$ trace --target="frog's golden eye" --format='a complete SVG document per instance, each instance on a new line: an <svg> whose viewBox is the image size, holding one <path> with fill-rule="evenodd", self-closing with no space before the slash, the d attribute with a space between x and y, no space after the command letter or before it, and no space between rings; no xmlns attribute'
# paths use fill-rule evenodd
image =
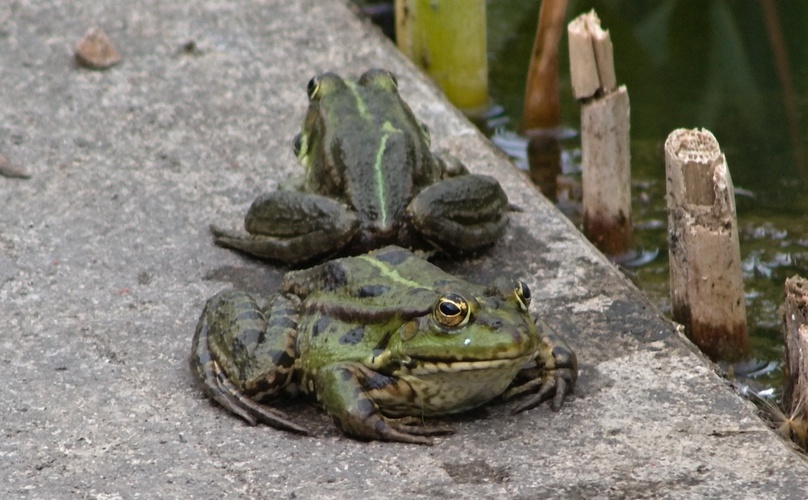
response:
<svg viewBox="0 0 808 500"><path fill-rule="evenodd" d="M515 293L521 309L524 311L527 311L530 304L531 298L531 293L529 288L527 284L522 281L517 281L515 289Z"/></svg>
<svg viewBox="0 0 808 500"><path fill-rule="evenodd" d="M307 93L309 100L314 99L320 87L320 79L316 76L310 79L307 85Z"/></svg>
<svg viewBox="0 0 808 500"><path fill-rule="evenodd" d="M470 316L470 309L468 303L465 298L457 294L449 293L439 299L435 307L434 312L435 319L441 324L445 326L454 327L463 326L468 323Z"/></svg>

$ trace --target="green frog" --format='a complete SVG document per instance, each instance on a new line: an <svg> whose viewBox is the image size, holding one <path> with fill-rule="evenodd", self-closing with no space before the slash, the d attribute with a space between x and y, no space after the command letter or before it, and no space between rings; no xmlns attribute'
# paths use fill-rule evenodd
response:
<svg viewBox="0 0 808 500"><path fill-rule="evenodd" d="M356 254L391 243L409 247L428 247L425 243L449 253L472 252L490 245L501 237L508 221L508 199L498 181L490 176L469 174L465 166L455 160L444 160L430 152L430 134L399 95L395 76L386 70L370 69L356 81L346 80L331 72L316 76L308 83L309 106L300 132L294 139L295 152L306 173L281 185L279 190L261 195L253 203L245 217L245 233L211 226L215 243L260 257L295 264L331 256L338 253Z"/></svg>
<svg viewBox="0 0 808 500"><path fill-rule="evenodd" d="M449 426L424 424L423 418L467 411L502 395L506 399L528 393L532 394L513 410L516 414L550 400L552 409L558 410L577 382L577 356L540 321L534 321L528 313L531 295L526 283L501 276L486 287L456 278L401 247L389 246L364 255L337 259L311 268L287 273L278 292L261 308L246 292L222 291L207 302L194 334L190 368L209 396L253 426L258 422L306 435L307 430L267 403L278 396L302 393L315 397L341 431L358 439L432 444L432 436L454 432Z"/></svg>

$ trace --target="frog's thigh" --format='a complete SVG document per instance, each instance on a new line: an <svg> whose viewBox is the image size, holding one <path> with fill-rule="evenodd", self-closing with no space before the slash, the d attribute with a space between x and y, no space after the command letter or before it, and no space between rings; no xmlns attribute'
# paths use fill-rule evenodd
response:
<svg viewBox="0 0 808 500"><path fill-rule="evenodd" d="M413 226L424 236L443 248L466 250L473 250L493 243L501 237L509 219L505 213L508 206L508 199L497 180L490 176L469 174L447 179L434 184L425 189L412 200L408 208L408 213Z"/></svg>
<svg viewBox="0 0 808 500"><path fill-rule="evenodd" d="M245 228L250 235L238 235L214 228L215 242L261 257L281 260L290 263L302 262L324 254L336 252L346 245L356 233L359 227L358 217L346 205L327 197L295 191L277 191L262 195L254 201L245 218Z"/></svg>
<svg viewBox="0 0 808 500"><path fill-rule="evenodd" d="M294 360L293 355L299 300L295 297L278 296L273 299L267 310L261 310L252 298L245 292L231 290L222 292L209 299L197 325L190 362L191 369L207 394L227 409L238 415L252 425L259 421L275 427L305 433L305 429L289 421L281 412L259 404L255 401L271 396L287 385L292 373Z"/></svg>
<svg viewBox="0 0 808 500"><path fill-rule="evenodd" d="M412 426L409 419L389 419L382 414L373 399L373 392L378 391L392 391L402 398L409 388L404 389L398 379L380 374L358 363L345 362L327 366L320 370L317 376L317 396L324 408L332 417L336 425L345 433L360 438L406 442L420 444L431 444L431 439L425 436L450 433L451 429L440 427Z"/></svg>

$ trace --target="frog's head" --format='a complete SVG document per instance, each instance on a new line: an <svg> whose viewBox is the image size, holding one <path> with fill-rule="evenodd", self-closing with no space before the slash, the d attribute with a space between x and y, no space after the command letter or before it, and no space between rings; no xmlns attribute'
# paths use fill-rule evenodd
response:
<svg viewBox="0 0 808 500"><path fill-rule="evenodd" d="M330 142L342 142L352 137L373 142L373 138L379 136L379 124L370 118L378 115L382 120L393 110L406 106L398 95L398 84L394 75L386 70L374 68L363 73L357 81L347 80L332 72L323 73L310 79L307 85L309 105L300 133L294 137L294 153L304 165L310 167L313 162L324 160L317 155L336 145ZM344 147L353 146L347 143Z"/></svg>
<svg viewBox="0 0 808 500"><path fill-rule="evenodd" d="M520 365L537 350L539 342L539 333L528 312L530 301L530 290L524 282L500 277L482 292L477 294L464 290L445 290L440 293L429 314L404 323L391 340L389 347L390 355L405 367L450 372Z"/></svg>

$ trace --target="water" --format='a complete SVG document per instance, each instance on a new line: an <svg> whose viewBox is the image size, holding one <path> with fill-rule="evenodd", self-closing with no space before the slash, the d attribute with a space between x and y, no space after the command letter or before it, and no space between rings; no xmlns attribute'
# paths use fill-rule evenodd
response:
<svg viewBox="0 0 808 500"><path fill-rule="evenodd" d="M784 279L795 274L808 275L808 166L805 161L808 121L804 116L808 106L808 30L808 2L785 0L774 1L780 24L767 28L764 1L756 2L685 0L634 1L630 0L569 1L568 20L594 7L613 41L618 82L627 86L631 102L631 137L634 235L638 246L647 250L659 249L658 257L635 270L640 286L663 312L670 313L668 277L663 144L669 133L676 128L706 127L716 136L726 157L735 186L750 338L756 359L782 361L781 312ZM493 99L516 124L520 119L526 73L540 4L532 0L501 0L488 3L490 68L490 88ZM570 94L566 33L561 43L562 126L578 129L580 108ZM574 165L577 147L576 138L562 142L568 164ZM788 75L774 61L778 36L788 65Z"/></svg>

